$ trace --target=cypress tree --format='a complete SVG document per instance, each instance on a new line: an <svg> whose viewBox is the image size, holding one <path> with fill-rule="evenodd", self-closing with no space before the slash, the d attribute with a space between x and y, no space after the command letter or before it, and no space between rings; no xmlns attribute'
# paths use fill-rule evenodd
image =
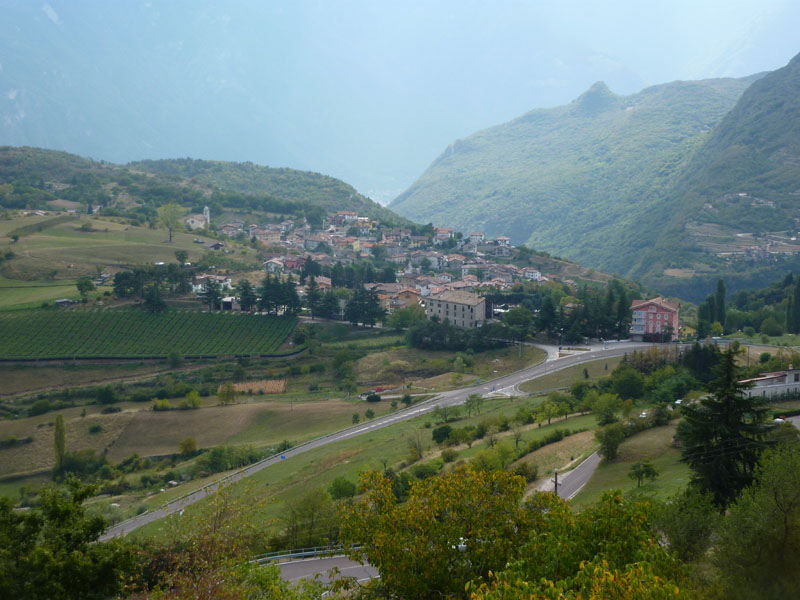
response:
<svg viewBox="0 0 800 600"><path fill-rule="evenodd" d="M725 303L726 291L725 285L723 280L719 278L715 296L714 309L715 307L714 314L715 318L714 320L719 322L723 327L725 326L726 312L726 307Z"/></svg>

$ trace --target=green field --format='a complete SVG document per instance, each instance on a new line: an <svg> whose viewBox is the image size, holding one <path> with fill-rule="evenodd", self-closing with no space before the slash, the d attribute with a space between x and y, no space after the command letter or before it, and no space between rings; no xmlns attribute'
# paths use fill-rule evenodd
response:
<svg viewBox="0 0 800 600"><path fill-rule="evenodd" d="M680 461L681 451L671 445L676 428L676 422L669 425L645 430L630 437L621 444L618 457L614 461L601 463L588 483L573 500L573 504L580 508L596 502L606 490L618 489L627 495L635 491L664 499L684 489L690 480L691 472L689 466ZM637 461L646 459L650 460L660 475L653 481L646 481L637 491L637 482L628 476L631 466Z"/></svg>
<svg viewBox="0 0 800 600"><path fill-rule="evenodd" d="M131 310L113 310L80 312L48 310L0 314L0 359L115 358L165 357L174 352L186 357L209 357L235 355L274 354L292 330L296 322L293 318L223 313L200 313L193 311L171 311L155 314Z"/></svg>

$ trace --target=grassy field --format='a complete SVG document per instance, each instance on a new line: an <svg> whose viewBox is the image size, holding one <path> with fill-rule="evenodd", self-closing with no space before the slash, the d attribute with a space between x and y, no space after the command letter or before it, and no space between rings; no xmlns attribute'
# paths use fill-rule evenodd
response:
<svg viewBox="0 0 800 600"><path fill-rule="evenodd" d="M169 369L166 364L141 363L126 363L113 365L79 364L68 364L60 366L43 366L0 364L0 380L2 384L0 391L0 397L47 389L62 387L73 387L96 384L124 378L143 377Z"/></svg>
<svg viewBox="0 0 800 600"><path fill-rule="evenodd" d="M257 315L171 311L155 314L130 310L87 311L83 312L49 310L0 314L0 328L4 333L0 340L0 357L8 359L20 358L125 357L165 357L172 352L185 356L213 356L239 354L261 354L274 353L294 327L295 319Z"/></svg>
<svg viewBox="0 0 800 600"><path fill-rule="evenodd" d="M596 379L610 374L621 361L623 357L613 357L606 360L600 360L580 365L575 365L523 383L518 386L520 390L530 394L534 394L556 389L567 388L577 380L584 380L584 368L588 371L590 379Z"/></svg>
<svg viewBox="0 0 800 600"><path fill-rule="evenodd" d="M589 482L572 501L578 508L597 501L605 490L619 489L626 493L635 492L637 483L628 477L629 468L638 460L649 459L660 474L655 481L644 483L638 491L650 494L663 499L685 488L690 478L690 470L688 466L680 462L681 451L671 446L676 427L674 423L667 426L650 429L639 433L624 441L619 450L619 456L614 462L601 464Z"/></svg>
<svg viewBox="0 0 800 600"><path fill-rule="evenodd" d="M456 384L452 383L454 353L444 351L425 351L396 346L380 351L374 351L359 360L356 365L356 373L359 380L385 385L405 384L413 382L414 386L439 391L464 385L479 378L486 380L518 370L539 362L544 358L545 354L541 349L526 346L521 356L517 348L508 347L487 351L474 356L472 366L464 369L462 379Z"/></svg>
<svg viewBox="0 0 800 600"><path fill-rule="evenodd" d="M20 238L15 244L7 235L13 230L29 224L46 221L49 217L23 217L0 222L0 246L8 246L17 256L3 265L3 275L10 279L37 280L47 280L56 270L55 279L71 281L83 275L95 276L97 268L118 267L140 264L175 261L175 250L186 250L189 254L189 261L196 262L206 251L201 245L193 243L196 235L177 231L171 244L165 230L134 226L115 222L110 219L92 218L81 214L80 219L70 220ZM82 230L83 225L91 227L90 231Z"/></svg>

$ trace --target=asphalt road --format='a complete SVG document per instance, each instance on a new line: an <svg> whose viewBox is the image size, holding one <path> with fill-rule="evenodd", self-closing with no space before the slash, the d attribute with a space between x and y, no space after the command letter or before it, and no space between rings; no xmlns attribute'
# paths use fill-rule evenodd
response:
<svg viewBox="0 0 800 600"><path fill-rule="evenodd" d="M354 437L410 419L432 411L438 406L452 406L463 404L469 395L478 393L484 396L499 395L523 395L518 388L519 384L566 368L604 358L619 356L632 351L649 347L649 343L621 342L591 345L589 350L558 358L558 348L551 346L539 346L548 352L547 358L538 364L504 376L467 387L441 393L431 399L412 406L349 428L315 439L286 451L281 455L268 458L253 464L182 497L172 501L161 508L140 515L109 528L100 539L105 540L125 535L142 526L174 513L181 513L185 507L209 496L220 488L245 478L284 460L288 460L297 455L333 443Z"/></svg>
<svg viewBox="0 0 800 600"><path fill-rule="evenodd" d="M302 579L311 579L318 575L320 582L327 583L334 579L339 579L343 577L351 577L361 582L378 577L378 570L369 565L362 565L343 556L314 558L278 564L283 580L294 581ZM329 573L334 568L338 569L338 573L331 577Z"/></svg>

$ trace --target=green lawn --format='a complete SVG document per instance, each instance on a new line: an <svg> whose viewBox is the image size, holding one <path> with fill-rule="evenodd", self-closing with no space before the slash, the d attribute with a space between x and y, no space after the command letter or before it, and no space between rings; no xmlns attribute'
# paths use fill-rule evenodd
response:
<svg viewBox="0 0 800 600"><path fill-rule="evenodd" d="M573 500L573 504L579 508L593 503L599 499L606 490L619 489L626 494L637 490L637 482L628 477L629 470L636 461L643 459L649 459L659 472L658 478L654 481L642 484L638 491L653 495L658 498L664 499L684 489L690 480L691 474L689 467L680 462L681 453L679 449L672 447L672 441L675 431L676 423L641 432L624 441L620 448L618 459L610 463L601 463L592 478Z"/></svg>
<svg viewBox="0 0 800 600"><path fill-rule="evenodd" d="M520 390L530 394L534 394L556 389L567 388L576 381L585 379L584 368L588 371L589 379L596 379L609 375L620 362L623 357L612 357L569 367L523 383L518 386Z"/></svg>

